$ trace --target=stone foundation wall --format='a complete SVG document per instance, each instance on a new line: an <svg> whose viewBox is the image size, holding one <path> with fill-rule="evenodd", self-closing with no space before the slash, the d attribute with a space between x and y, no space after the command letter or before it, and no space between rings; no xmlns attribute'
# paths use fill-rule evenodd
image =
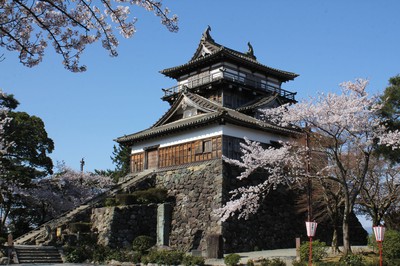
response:
<svg viewBox="0 0 400 266"><path fill-rule="evenodd" d="M243 186L242 182L235 179L241 172L219 160L214 160L178 169L161 171L154 173L143 187L147 188L151 182L153 186L167 188L172 207L172 219L167 218L164 222L172 222L158 231L167 234L169 229L169 246L182 251L189 251L196 250L204 256L210 255L210 250L215 248L219 250L222 242L225 253L266 249L289 248L295 247L295 238L300 237L303 242L307 240L305 226L306 214L297 212L296 201L299 191L292 191L282 187L272 191L264 200L259 210L247 220L242 219L238 220L236 216L229 218L226 222L222 223L211 213L229 199L229 191L239 186ZM124 207L99 208L94 210L92 216L93 230L98 232L99 244L112 247L130 246L134 238L140 235L148 235L156 239L157 235L157 204L145 206L141 205L135 205ZM366 233L355 218L351 225L352 243L363 244L366 240ZM323 224L319 224L316 237L328 243L330 242L332 229Z"/></svg>
<svg viewBox="0 0 400 266"><path fill-rule="evenodd" d="M129 247L132 245L132 241L139 235L147 235L156 239L157 213L157 204L150 204L148 205L137 205L99 208L93 209L91 218L92 224L92 230L98 234L98 244L114 248Z"/></svg>
<svg viewBox="0 0 400 266"><path fill-rule="evenodd" d="M265 197L256 213L250 216L247 220L243 219L238 219L237 216L233 216L223 223L224 252L229 253L235 252L285 248L295 248L295 239L299 237L303 241L309 240L306 233L305 222L307 218L307 213L298 211L297 200L301 191L295 190L290 190L283 186L273 190ZM265 174L259 174L259 176L253 176L250 180L242 181L237 180L236 177L240 174L240 170L228 165L224 165L224 192L223 196L224 202L229 199L229 191L259 178L265 178ZM367 233L362 227L356 217L353 216L350 224L351 232L351 244L358 245L366 244L366 239ZM329 223L321 223L318 226L315 238L330 244L332 236L332 229Z"/></svg>
<svg viewBox="0 0 400 266"><path fill-rule="evenodd" d="M220 224L212 214L212 210L221 206L222 194L222 164L221 160L216 160L203 163L185 168L162 172L157 173L156 182L157 187L165 187L168 191L170 197L174 198L175 202L173 208L170 239L170 247L185 251L198 250L204 254L207 248L206 243L207 236L222 233Z"/></svg>

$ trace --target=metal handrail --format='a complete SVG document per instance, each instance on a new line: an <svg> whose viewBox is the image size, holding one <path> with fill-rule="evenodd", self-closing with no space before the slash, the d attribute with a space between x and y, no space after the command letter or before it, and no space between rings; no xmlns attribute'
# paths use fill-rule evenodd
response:
<svg viewBox="0 0 400 266"><path fill-rule="evenodd" d="M258 80L246 78L239 75L227 72L217 72L219 73L212 74L189 81L184 84L180 84L166 89L162 89L164 92L164 97L168 97L178 93L188 88L194 88L203 85L211 83L215 81L223 79L227 80L244 85L249 85L256 88L277 94L288 99L293 100L296 94L295 92L291 92L283 89L274 87L262 82Z"/></svg>

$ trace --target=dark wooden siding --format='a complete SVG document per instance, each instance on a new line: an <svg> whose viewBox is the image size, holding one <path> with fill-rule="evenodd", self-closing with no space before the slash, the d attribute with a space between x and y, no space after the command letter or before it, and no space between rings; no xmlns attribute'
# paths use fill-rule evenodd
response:
<svg viewBox="0 0 400 266"><path fill-rule="evenodd" d="M217 136L215 137L209 138L181 144L162 148L156 150L148 151L147 156L147 168L160 168L174 166L213 159L222 158L222 136ZM139 172L144 170L144 162L145 152L144 152L131 155L131 173Z"/></svg>
<svg viewBox="0 0 400 266"><path fill-rule="evenodd" d="M159 167L166 167L179 165L189 163L207 160L221 158L222 152L222 140L221 136L205 139L195 141L178 145L171 146L159 149Z"/></svg>
<svg viewBox="0 0 400 266"><path fill-rule="evenodd" d="M131 155L131 173L140 172L144 170L144 153L136 153Z"/></svg>

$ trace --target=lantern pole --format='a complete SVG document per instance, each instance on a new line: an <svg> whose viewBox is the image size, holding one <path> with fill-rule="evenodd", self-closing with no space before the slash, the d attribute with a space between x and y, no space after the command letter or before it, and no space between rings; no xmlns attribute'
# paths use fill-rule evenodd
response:
<svg viewBox="0 0 400 266"><path fill-rule="evenodd" d="M382 251L383 247L383 243L382 243L384 239L385 227L380 225L373 227L375 237L378 244L380 259L380 266L384 265L383 264Z"/></svg>
<svg viewBox="0 0 400 266"><path fill-rule="evenodd" d="M312 266L312 238L310 235L309 240L309 266Z"/></svg>
<svg viewBox="0 0 400 266"><path fill-rule="evenodd" d="M307 186L307 193L308 213L308 217L306 224L307 234L309 238L309 266L312 266L312 239L315 234L317 226L317 222L311 222L312 218L312 181L310 175L311 170L311 166L310 162L311 158L310 146L310 142L309 138L310 130L307 124L305 125L306 131L306 164Z"/></svg>
<svg viewBox="0 0 400 266"><path fill-rule="evenodd" d="M307 221L311 223L312 217L312 202L311 204L312 198L312 183L310 175L311 169L310 161L311 157L310 146L310 140L309 138L310 130L307 124L305 125L306 129L306 165L307 185L307 201L308 207L307 205L308 213L308 217Z"/></svg>

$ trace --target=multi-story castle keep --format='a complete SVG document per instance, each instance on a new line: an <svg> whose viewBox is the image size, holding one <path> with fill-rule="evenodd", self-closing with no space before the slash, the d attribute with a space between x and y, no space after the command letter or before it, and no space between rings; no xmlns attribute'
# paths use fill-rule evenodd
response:
<svg viewBox="0 0 400 266"><path fill-rule="evenodd" d="M131 173L139 172L145 169L159 169L178 166L185 164L215 159L221 159L221 155L237 158L240 152L238 143L245 137L265 143L270 143L291 136L294 132L260 121L257 110L261 108L275 107L288 102L294 102L295 93L282 89L282 83L293 80L297 74L268 67L257 61L252 48L249 42L249 51L245 53L238 52L216 43L210 36L208 28L204 33L195 54L188 63L175 67L162 70L161 73L177 80L178 84L172 88L164 89L164 95L163 100L169 102L171 107L153 126L146 130L118 138L116 142L132 146L131 167Z"/></svg>
<svg viewBox="0 0 400 266"><path fill-rule="evenodd" d="M171 88L165 89L162 99L170 104L170 109L152 126L145 130L118 138L117 143L131 146L131 172L135 173L150 169L156 172L156 185L165 187L176 200L173 209L171 229L169 240L171 246L187 250L198 249L203 251L207 249L207 237L218 235L222 236L225 251L248 250L256 248L272 248L292 246L298 230L292 199L269 200L271 205L265 207L259 214L247 221L232 219L222 223L212 214L213 210L222 206L229 196L229 191L235 184L238 172L222 161L222 156L240 159L240 143L244 137L270 146L278 141L298 136L297 132L275 126L259 119L259 109L275 107L288 102L295 102L295 93L282 89L283 84L296 78L297 74L269 67L258 62L250 42L247 52L243 53L225 47L212 40L209 26L204 33L196 50L190 61L182 65L162 70L161 73L177 80L177 85ZM304 230L303 219L300 219L301 230Z"/></svg>

